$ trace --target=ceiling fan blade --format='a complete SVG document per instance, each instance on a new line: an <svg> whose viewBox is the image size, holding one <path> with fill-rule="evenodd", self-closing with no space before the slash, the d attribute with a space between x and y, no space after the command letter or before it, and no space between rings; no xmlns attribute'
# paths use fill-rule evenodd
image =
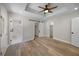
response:
<svg viewBox="0 0 79 59"><path fill-rule="evenodd" d="M51 3L46 4L48 5L49 8L51 4Z"/></svg>
<svg viewBox="0 0 79 59"><path fill-rule="evenodd" d="M39 8L46 9L44 7L38 6Z"/></svg>
<svg viewBox="0 0 79 59"><path fill-rule="evenodd" d="M49 10L57 8L58 6L50 8L49 9Z"/></svg>
<svg viewBox="0 0 79 59"><path fill-rule="evenodd" d="M38 12L43 12L44 10L40 11Z"/></svg>
<svg viewBox="0 0 79 59"><path fill-rule="evenodd" d="M51 13L53 12L49 10L48 12Z"/></svg>
<svg viewBox="0 0 79 59"><path fill-rule="evenodd" d="M48 7L48 5L45 5L45 9L49 8Z"/></svg>

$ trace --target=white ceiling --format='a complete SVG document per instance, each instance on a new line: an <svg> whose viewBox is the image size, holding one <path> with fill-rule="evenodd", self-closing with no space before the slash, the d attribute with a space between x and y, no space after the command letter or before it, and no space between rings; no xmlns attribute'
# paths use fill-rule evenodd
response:
<svg viewBox="0 0 79 59"><path fill-rule="evenodd" d="M27 7L26 7L28 4L28 3L3 3L3 4L8 11L9 12L13 12L18 13L24 15L31 14L29 15L35 16L41 18L43 18L43 13L41 12L42 13L38 12L42 10L41 9L37 7L39 6L43 6L47 3L30 3L29 2L29 6ZM56 6L57 4L58 8L54 9L53 11L52 9L53 13L46 14L48 15L45 17L48 17L59 14L69 12L75 11L74 8L77 7L79 8L79 4L77 3L56 3L52 4L52 6ZM32 10L24 10L27 8L28 9L28 7L31 8L33 10L35 10L35 12L31 11L33 12L30 11ZM36 13L37 12L39 13Z"/></svg>
<svg viewBox="0 0 79 59"><path fill-rule="evenodd" d="M22 11L24 11L26 4L27 3L6 3L2 4L4 5L6 9L10 12L18 12L18 13Z"/></svg>
<svg viewBox="0 0 79 59"><path fill-rule="evenodd" d="M4 5L5 7L9 13L16 13L26 16L34 18L35 17L40 18L42 16L38 17L40 16L33 13L26 11L25 10L25 9L27 5L27 3L2 3L3 7Z"/></svg>

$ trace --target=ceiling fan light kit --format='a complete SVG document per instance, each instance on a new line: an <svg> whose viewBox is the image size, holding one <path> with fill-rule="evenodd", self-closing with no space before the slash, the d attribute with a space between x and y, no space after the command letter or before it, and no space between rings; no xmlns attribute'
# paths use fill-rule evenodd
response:
<svg viewBox="0 0 79 59"><path fill-rule="evenodd" d="M40 7L38 8L44 9L40 12L44 12L44 14L51 13L52 13L52 9L58 8L56 7L58 6L52 7L51 8L51 3L49 3L45 5L45 7L38 6Z"/></svg>
<svg viewBox="0 0 79 59"><path fill-rule="evenodd" d="M46 13L48 13L48 10L43 11Z"/></svg>

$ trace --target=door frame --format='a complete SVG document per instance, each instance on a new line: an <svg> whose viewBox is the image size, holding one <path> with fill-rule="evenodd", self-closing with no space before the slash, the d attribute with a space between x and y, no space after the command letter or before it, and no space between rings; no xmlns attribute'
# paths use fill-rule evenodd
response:
<svg viewBox="0 0 79 59"><path fill-rule="evenodd" d="M39 23L37 21L34 26L34 40L38 38L39 36ZM36 29L36 27L37 27L37 28Z"/></svg>
<svg viewBox="0 0 79 59"><path fill-rule="evenodd" d="M1 24L1 28L0 39L0 55L2 55L1 43L2 37L2 24L3 26L2 21L2 17L0 15Z"/></svg>
<svg viewBox="0 0 79 59"><path fill-rule="evenodd" d="M70 44L74 46L75 46L72 41L72 33L73 35L72 30L72 20L79 18L79 17L76 17L70 20ZM77 47L77 46L76 45L76 47Z"/></svg>
<svg viewBox="0 0 79 59"><path fill-rule="evenodd" d="M50 33L49 34L50 38L53 38L53 25L49 25L50 29L49 27Z"/></svg>

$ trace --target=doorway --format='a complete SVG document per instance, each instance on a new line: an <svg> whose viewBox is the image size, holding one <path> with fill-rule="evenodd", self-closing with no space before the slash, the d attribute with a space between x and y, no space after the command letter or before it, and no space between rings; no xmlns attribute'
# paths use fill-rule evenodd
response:
<svg viewBox="0 0 79 59"><path fill-rule="evenodd" d="M40 33L39 28L39 23L35 23L35 24L34 28L35 26L34 34L34 40L38 38L39 36L39 31Z"/></svg>
<svg viewBox="0 0 79 59"><path fill-rule="evenodd" d="M53 38L53 25L50 25L50 38Z"/></svg>
<svg viewBox="0 0 79 59"><path fill-rule="evenodd" d="M72 19L71 32L71 39L72 45L77 46L75 47L79 47L79 17L77 18Z"/></svg>

